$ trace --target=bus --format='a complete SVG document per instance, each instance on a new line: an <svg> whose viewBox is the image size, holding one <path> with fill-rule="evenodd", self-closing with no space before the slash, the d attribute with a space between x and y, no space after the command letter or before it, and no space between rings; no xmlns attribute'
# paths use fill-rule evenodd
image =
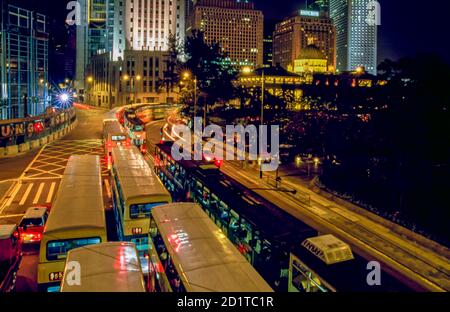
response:
<svg viewBox="0 0 450 312"><path fill-rule="evenodd" d="M173 202L171 196L139 151L136 146L125 147L120 146L113 148L113 163L111 172L112 176L112 188L114 212L117 226L118 238L123 241L130 241L135 243L142 258L141 260L145 274L147 266L145 257L148 251L148 240L149 218L152 209L156 206Z"/></svg>
<svg viewBox="0 0 450 312"><path fill-rule="evenodd" d="M290 253L289 269L288 292L315 292L319 293L330 292L352 292L357 291L364 292L383 291L396 292L398 291L407 292L412 290L397 278L393 277L383 270L380 270L380 277L383 285L377 286L370 285L367 281L368 275L370 271L367 266L369 261L358 255L353 253L351 246L341 240L332 234L327 234L309 238L305 240Z"/></svg>
<svg viewBox="0 0 450 312"><path fill-rule="evenodd" d="M148 282L148 291L175 292L272 292L273 290L238 251L222 232L209 218L199 205L194 203L174 203L156 207L151 211L149 240L150 244L150 264Z"/></svg>
<svg viewBox="0 0 450 312"><path fill-rule="evenodd" d="M135 244L128 242L107 242L74 249L68 252L64 272L65 277L61 284L61 292L146 292L145 284L138 253ZM69 273L78 268L79 264L79 275L69 280ZM76 263L75 268L72 263Z"/></svg>
<svg viewBox="0 0 450 312"><path fill-rule="evenodd" d="M287 291L289 263L289 254L295 247L307 238L317 236L318 232L314 229L265 200L252 191L222 173L216 166L204 161L191 161L185 160L175 161L171 156L171 142L157 144L155 150L155 171L174 197L181 201L195 201L202 207L210 218L223 232L248 261L276 291Z"/></svg>
<svg viewBox="0 0 450 312"><path fill-rule="evenodd" d="M38 268L38 286L41 291L59 291L61 281L63 274L65 259L68 251L75 248L107 241L107 235L103 200L100 157L92 155L70 156L64 172L44 229L41 241Z"/></svg>
<svg viewBox="0 0 450 312"><path fill-rule="evenodd" d="M108 169L112 168L111 167L112 161L112 148L121 145L130 146L130 140L124 128L120 124L117 120L111 119L105 119L103 122L103 139L105 155L107 159Z"/></svg>
<svg viewBox="0 0 450 312"><path fill-rule="evenodd" d="M145 147L146 137L145 124L137 116L133 108L127 108L124 112L124 126L133 144L140 148Z"/></svg>

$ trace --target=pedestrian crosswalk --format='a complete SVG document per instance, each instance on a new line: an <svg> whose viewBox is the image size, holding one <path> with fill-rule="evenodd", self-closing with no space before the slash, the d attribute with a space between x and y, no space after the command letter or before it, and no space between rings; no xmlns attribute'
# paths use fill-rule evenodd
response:
<svg viewBox="0 0 450 312"><path fill-rule="evenodd" d="M47 204L51 203L54 197L56 189L59 184L59 178L54 180L37 181L35 180L30 181L24 180L18 182L12 190L9 195L6 196L0 209L0 214L6 214L22 212L32 205Z"/></svg>

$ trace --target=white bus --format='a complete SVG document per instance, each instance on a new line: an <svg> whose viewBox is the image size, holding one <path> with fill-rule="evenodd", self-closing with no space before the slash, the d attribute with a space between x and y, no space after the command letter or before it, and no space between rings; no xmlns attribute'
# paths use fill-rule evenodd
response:
<svg viewBox="0 0 450 312"><path fill-rule="evenodd" d="M251 265L207 215L197 203L175 203L156 207L152 211L150 230L151 243L150 250L150 260L148 284L149 291L177 292L272 292L271 288Z"/></svg>
<svg viewBox="0 0 450 312"><path fill-rule="evenodd" d="M150 222L149 219L151 210L156 206L172 202L171 196L157 176L147 163L143 156L135 146L125 147L120 146L113 148L112 185L113 203L119 239L123 241L130 241L135 243L142 257L141 261L144 269L145 274L147 267L145 256L148 252L148 231Z"/></svg>
<svg viewBox="0 0 450 312"><path fill-rule="evenodd" d="M101 165L99 156L85 155L83 156L71 156L69 159L48 218L41 241L38 268L38 282L40 290L51 291L58 291L63 273L65 259L69 250L87 245L105 242L107 238L102 190Z"/></svg>
<svg viewBox="0 0 450 312"><path fill-rule="evenodd" d="M61 292L146 292L145 284L138 253L134 243L126 242L110 242L86 246L68 251L64 273L65 277L61 284ZM73 272L75 276L71 277L69 272Z"/></svg>

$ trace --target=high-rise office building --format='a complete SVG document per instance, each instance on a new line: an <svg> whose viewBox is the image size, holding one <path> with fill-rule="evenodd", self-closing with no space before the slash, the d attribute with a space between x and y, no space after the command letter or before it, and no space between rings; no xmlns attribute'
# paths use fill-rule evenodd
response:
<svg viewBox="0 0 450 312"><path fill-rule="evenodd" d="M169 47L169 39L171 35L183 40L185 32L185 0L123 0L124 4L124 27L126 46L126 50L140 50L163 51L167 51Z"/></svg>
<svg viewBox="0 0 450 312"><path fill-rule="evenodd" d="M263 65L263 30L264 19L262 11L255 10L253 1L219 0L198 0L194 2L195 6L189 22L188 30L198 29L204 32L205 41L209 44L219 43L223 51L227 53L230 62L234 67L249 66L258 67Z"/></svg>
<svg viewBox="0 0 450 312"><path fill-rule="evenodd" d="M335 28L332 21L325 12L309 10L301 10L294 15L285 19L276 25L275 31L273 37L273 66L278 64L287 69L292 68L303 50L312 45L318 48L326 58L327 62L327 67L329 72L334 72L336 67L335 36Z"/></svg>
<svg viewBox="0 0 450 312"><path fill-rule="evenodd" d="M336 27L337 70L341 72L354 70L359 67L364 67L367 72L376 75L377 71L377 26L367 20L369 16L369 5L372 0L330 0L330 15Z"/></svg>
<svg viewBox="0 0 450 312"><path fill-rule="evenodd" d="M111 50L113 45L112 41L113 37L109 32L114 28L110 26L111 20L111 10L115 7L110 5L117 0L80 0L78 1L80 8L80 24L77 25L76 40L77 53L76 58L76 76L75 87L79 89L84 89L87 75L87 67L89 64L92 56L101 53Z"/></svg>
<svg viewBox="0 0 450 312"><path fill-rule="evenodd" d="M263 50L263 61L264 67L271 67L273 63L273 33L275 29L276 21L277 20L270 20L266 19L264 22L264 29Z"/></svg>
<svg viewBox="0 0 450 312"><path fill-rule="evenodd" d="M12 5L10 1L0 1L0 8L0 120L5 119L22 118L31 115L38 115L44 113L48 103L48 37L46 16L39 13Z"/></svg>

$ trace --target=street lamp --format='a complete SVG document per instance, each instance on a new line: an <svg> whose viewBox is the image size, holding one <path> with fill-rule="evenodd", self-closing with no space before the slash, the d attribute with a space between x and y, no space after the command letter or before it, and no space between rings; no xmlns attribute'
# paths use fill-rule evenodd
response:
<svg viewBox="0 0 450 312"><path fill-rule="evenodd" d="M194 74L193 76L194 88L194 122L197 114L197 78ZM187 71L186 71L182 73L183 78L186 80L192 79L191 78L191 72ZM204 117L204 126L206 126L206 110L205 108Z"/></svg>
<svg viewBox="0 0 450 312"><path fill-rule="evenodd" d="M132 108L134 103L136 103L137 93L136 82L142 80L142 76L140 75L139 74L133 77L131 77L127 74L126 74L122 76L122 80L127 82L130 81L130 97L131 95L131 84L133 87L133 102L131 105Z"/></svg>
<svg viewBox="0 0 450 312"><path fill-rule="evenodd" d="M261 83L261 88L262 92L261 97L261 102L260 123L262 127L264 123L264 104L265 84L265 73L264 68L262 68ZM262 137L260 134L260 158L259 156L260 161L258 161L258 162L260 166L260 179L264 178L263 177L262 164L262 155L261 151L262 147ZM250 74L254 71L249 67L243 67L242 69L242 73L246 74Z"/></svg>

